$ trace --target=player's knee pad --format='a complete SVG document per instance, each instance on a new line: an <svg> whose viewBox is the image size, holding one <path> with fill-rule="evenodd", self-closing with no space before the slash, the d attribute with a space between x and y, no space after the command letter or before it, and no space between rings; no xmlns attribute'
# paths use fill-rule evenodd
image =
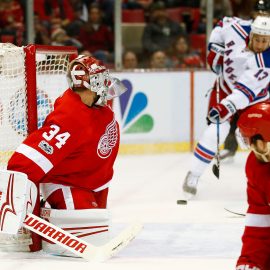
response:
<svg viewBox="0 0 270 270"><path fill-rule="evenodd" d="M72 210L60 210L45 208L41 208L41 217L53 224L86 241L92 244L97 246L105 244L109 239L109 231L110 215L108 209L94 209ZM53 254L71 256L75 255L57 245L53 243L46 241L46 239L43 239L42 244L42 249L46 252Z"/></svg>
<svg viewBox="0 0 270 270"><path fill-rule="evenodd" d="M0 170L0 233L17 234L22 225L27 213L32 212L36 203L37 195L37 187L33 182L29 180L26 174L18 172L5 170Z"/></svg>

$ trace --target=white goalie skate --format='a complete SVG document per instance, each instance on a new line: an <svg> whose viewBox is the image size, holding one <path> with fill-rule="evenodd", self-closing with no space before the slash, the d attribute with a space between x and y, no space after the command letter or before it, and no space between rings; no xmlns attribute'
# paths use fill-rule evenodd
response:
<svg viewBox="0 0 270 270"><path fill-rule="evenodd" d="M182 187L185 198L188 200L195 196L197 192L197 188L199 177L194 175L189 171L186 176Z"/></svg>

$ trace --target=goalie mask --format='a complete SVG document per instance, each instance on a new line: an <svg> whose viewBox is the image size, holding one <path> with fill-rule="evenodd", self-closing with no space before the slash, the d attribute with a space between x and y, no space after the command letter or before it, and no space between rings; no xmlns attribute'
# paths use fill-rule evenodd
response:
<svg viewBox="0 0 270 270"><path fill-rule="evenodd" d="M107 104L107 101L115 97L119 96L126 91L125 86L117 79L110 76L108 71L101 61L98 60L93 57L80 55L70 63L69 74L69 78L71 82L71 87L81 89L88 89L92 91L97 93L98 99L95 104L103 106Z"/></svg>
<svg viewBox="0 0 270 270"><path fill-rule="evenodd" d="M270 103L265 102L263 103L259 103L252 106L247 109L241 114L239 119L237 123L241 137L245 144L252 149L258 159L265 162L270 162L270 107ZM256 140L257 141L264 144L264 149L262 152L262 146L257 144Z"/></svg>

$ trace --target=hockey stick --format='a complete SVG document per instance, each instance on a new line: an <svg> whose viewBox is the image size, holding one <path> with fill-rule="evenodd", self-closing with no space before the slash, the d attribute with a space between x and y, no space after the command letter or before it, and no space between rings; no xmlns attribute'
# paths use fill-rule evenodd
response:
<svg viewBox="0 0 270 270"><path fill-rule="evenodd" d="M234 211L227 208L223 208L228 212L231 213L240 217L245 217L246 215L246 214Z"/></svg>
<svg viewBox="0 0 270 270"><path fill-rule="evenodd" d="M214 175L219 179L220 173L220 151L219 147L220 141L220 122L218 117L217 122L217 145L216 160L216 164L213 164L212 170ZM216 100L217 104L220 103L220 88L219 83L220 75L218 75L216 79Z"/></svg>
<svg viewBox="0 0 270 270"><path fill-rule="evenodd" d="M32 231L54 243L87 260L90 261L102 262L108 259L117 253L130 243L133 240L143 227L141 223L136 223L131 225L114 238L107 243L101 246L97 246L90 244L85 241L50 223L41 218L38 217L33 214L27 214L27 215L23 224L23 227Z"/></svg>

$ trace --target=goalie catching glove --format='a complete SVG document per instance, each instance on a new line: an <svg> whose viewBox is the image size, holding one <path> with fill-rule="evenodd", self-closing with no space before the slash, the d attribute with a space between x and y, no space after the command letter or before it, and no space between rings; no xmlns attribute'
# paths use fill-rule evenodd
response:
<svg viewBox="0 0 270 270"><path fill-rule="evenodd" d="M33 182L29 180L26 174L18 172L6 170L0 170L0 233L16 234L21 227L27 213L31 213L33 210L36 202L37 196L37 188Z"/></svg>
<svg viewBox="0 0 270 270"><path fill-rule="evenodd" d="M237 110L235 106L231 101L224 99L220 103L210 108L210 110L208 116L209 121L216 124L217 122L222 123L229 119Z"/></svg>

